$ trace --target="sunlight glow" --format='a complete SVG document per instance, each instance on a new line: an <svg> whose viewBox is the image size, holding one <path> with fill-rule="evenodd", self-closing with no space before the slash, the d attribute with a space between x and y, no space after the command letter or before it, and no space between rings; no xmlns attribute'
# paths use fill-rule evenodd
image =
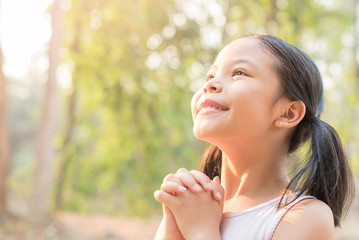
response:
<svg viewBox="0 0 359 240"><path fill-rule="evenodd" d="M30 67L33 55L43 49L46 43L50 40L51 34L51 29L49 15L46 11L52 0L34 0L30 1L26 0L3 0L1 11L1 41L5 60L4 65L4 71L7 76L20 79L24 79Z"/></svg>

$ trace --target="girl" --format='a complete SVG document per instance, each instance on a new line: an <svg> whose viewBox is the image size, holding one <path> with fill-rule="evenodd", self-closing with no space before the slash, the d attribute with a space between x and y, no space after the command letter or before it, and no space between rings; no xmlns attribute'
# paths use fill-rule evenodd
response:
<svg viewBox="0 0 359 240"><path fill-rule="evenodd" d="M166 176L160 190L156 191L154 197L163 204L163 218L156 235L155 239L186 239L195 240L222 239L226 240L243 239L247 240L270 239L326 240L333 238L334 227L339 226L340 220L351 199L353 188L349 165L337 133L331 126L319 119L324 106L322 81L317 67L307 55L295 47L275 37L267 35L246 35L235 40L221 50L214 63L210 68L203 86L192 98L193 130L196 137L212 144L205 153L201 167L202 172L179 169L177 173ZM286 172L287 155L294 151L310 137L310 155L298 173L290 180Z"/></svg>

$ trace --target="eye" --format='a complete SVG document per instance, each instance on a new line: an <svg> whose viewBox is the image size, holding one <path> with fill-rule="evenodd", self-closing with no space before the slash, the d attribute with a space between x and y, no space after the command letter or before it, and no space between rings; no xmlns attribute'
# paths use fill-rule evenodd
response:
<svg viewBox="0 0 359 240"><path fill-rule="evenodd" d="M214 79L214 76L212 74L208 74L210 75L207 75L206 80L207 81L212 80L210 79Z"/></svg>
<svg viewBox="0 0 359 240"><path fill-rule="evenodd" d="M239 70L238 69L234 71L233 76L249 76L244 72L245 71Z"/></svg>

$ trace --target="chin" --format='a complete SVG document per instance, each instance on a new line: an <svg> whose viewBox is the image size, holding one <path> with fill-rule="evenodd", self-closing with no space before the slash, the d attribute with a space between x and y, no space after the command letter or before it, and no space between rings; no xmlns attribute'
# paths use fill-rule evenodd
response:
<svg viewBox="0 0 359 240"><path fill-rule="evenodd" d="M193 129L193 133L194 135L197 139L205 141L206 136L208 135L207 131L203 130L205 129L201 129L198 127L194 126Z"/></svg>
<svg viewBox="0 0 359 240"><path fill-rule="evenodd" d="M201 139L202 137L201 131L198 131L198 130L194 125L193 130L193 135L198 139L203 140Z"/></svg>
<svg viewBox="0 0 359 240"><path fill-rule="evenodd" d="M218 133L213 132L215 131L210 131L207 129L199 128L195 126L194 125L193 132L194 136L198 139L209 143L213 144L213 140L218 138Z"/></svg>

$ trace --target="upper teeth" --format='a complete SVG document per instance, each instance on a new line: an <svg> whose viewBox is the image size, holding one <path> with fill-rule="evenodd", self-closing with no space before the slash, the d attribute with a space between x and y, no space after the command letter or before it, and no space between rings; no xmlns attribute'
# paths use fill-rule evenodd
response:
<svg viewBox="0 0 359 240"><path fill-rule="evenodd" d="M212 108L220 110L223 110L221 108L213 106L207 106L203 108Z"/></svg>

